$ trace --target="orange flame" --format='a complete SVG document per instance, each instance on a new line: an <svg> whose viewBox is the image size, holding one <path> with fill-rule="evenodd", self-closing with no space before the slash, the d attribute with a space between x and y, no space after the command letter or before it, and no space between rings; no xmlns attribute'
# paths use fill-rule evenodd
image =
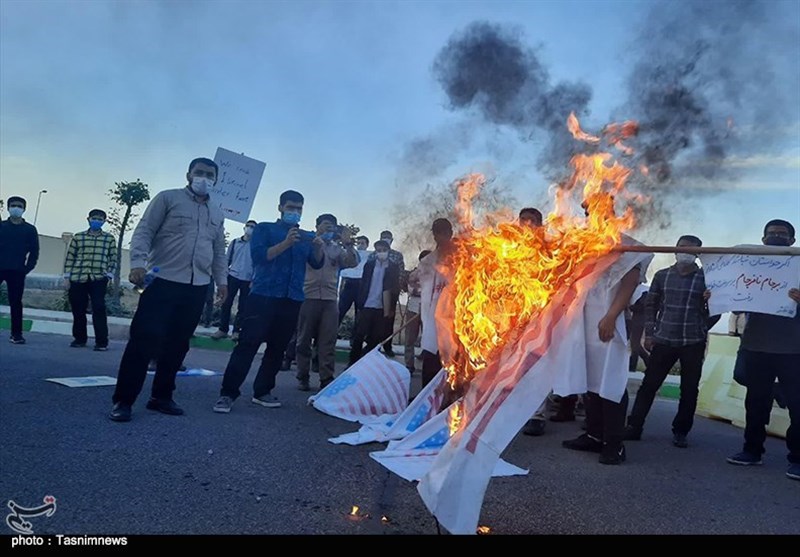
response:
<svg viewBox="0 0 800 557"><path fill-rule="evenodd" d="M481 535L485 535L490 533L491 529L487 526L478 526L477 530L477 534Z"/></svg>
<svg viewBox="0 0 800 557"><path fill-rule="evenodd" d="M458 430L462 422L463 417L463 413L460 404L455 404L451 407L448 419L449 435L452 437Z"/></svg>
<svg viewBox="0 0 800 557"><path fill-rule="evenodd" d="M629 207L619 216L615 210L615 200L630 198L624 186L633 171L613 160L608 152L589 155L579 154L572 158L573 175L555 190L555 209L547 216L544 227L534 228L507 221L484 227L475 227L471 202L484 183L483 175L472 174L462 179L458 185L457 215L464 233L458 237L453 251L443 267L450 279L449 293L441 298L451 307L437 307L437 324L441 340L457 345L450 352L443 350L443 359L451 388L467 383L475 374L485 368L520 331L545 307L556 292L569 286L576 270L583 262L607 254L620 240L622 233L634 225L633 211ZM603 134L610 144L619 146L622 139L635 134L639 127L634 121L607 126ZM576 117L571 113L567 123L569 129L577 139L595 144L601 139L582 131ZM577 198L587 216L573 216Z"/></svg>
<svg viewBox="0 0 800 557"><path fill-rule="evenodd" d="M359 507L354 505L353 504L352 509L350 515L353 516L357 516L358 514Z"/></svg>

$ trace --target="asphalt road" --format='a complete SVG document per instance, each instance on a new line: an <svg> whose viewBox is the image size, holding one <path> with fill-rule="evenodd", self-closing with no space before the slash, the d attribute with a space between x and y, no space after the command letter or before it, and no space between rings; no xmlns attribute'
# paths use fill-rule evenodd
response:
<svg viewBox="0 0 800 557"><path fill-rule="evenodd" d="M35 534L327 534L396 535L437 534L436 523L422 503L414 485L394 475L367 456L383 445L350 446L329 444L327 438L358 429L356 425L323 414L306 405L308 393L297 391L293 372L281 372L275 392L285 406L269 410L249 403L254 369L230 415L212 413L221 377L179 377L175 399L187 412L183 417L166 416L144 409L150 386L149 378L130 423L114 423L107 419L113 387L70 388L48 382L44 378L96 375L114 375L125 343L113 342L108 353L68 348L69 337L29 333L27 346L0 343L0 496L24 506L39 505L46 494L57 497L57 513L31 519ZM800 482L786 478L785 441L769 437L763 467L739 467L726 464L725 457L741 448L742 430L729 424L697 417L687 450L671 446L670 424L678 402L659 398L654 405L641 442L627 442L628 461L620 466L600 466L596 455L563 450L560 441L580 434L579 423L548 423L544 437L516 436L503 455L504 460L531 471L525 476L491 479L479 523L490 528L490 535L554 534L800 534ZM186 364L222 371L229 356L223 352L191 349ZM368 517L356 521L347 518L354 504ZM418 390L419 376L413 377L412 394Z"/></svg>

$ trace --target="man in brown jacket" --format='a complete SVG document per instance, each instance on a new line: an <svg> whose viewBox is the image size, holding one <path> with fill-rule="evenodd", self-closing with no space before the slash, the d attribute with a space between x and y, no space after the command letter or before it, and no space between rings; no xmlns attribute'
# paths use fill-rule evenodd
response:
<svg viewBox="0 0 800 557"><path fill-rule="evenodd" d="M335 364L335 347L338 329L338 289L339 273L341 269L356 267L359 261L349 227L339 227L335 215L323 214L316 218L316 234L326 242L323 249L324 257L322 268L315 269L307 263L304 286L305 298L301 306L298 321L296 353L298 388L303 391L310 390L309 382L312 352L311 348L312 340L316 341L319 369L320 390L333 381Z"/></svg>

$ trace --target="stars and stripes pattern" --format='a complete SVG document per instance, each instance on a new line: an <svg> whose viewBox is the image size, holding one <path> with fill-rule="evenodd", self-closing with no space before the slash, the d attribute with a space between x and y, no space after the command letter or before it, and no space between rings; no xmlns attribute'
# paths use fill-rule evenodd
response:
<svg viewBox="0 0 800 557"><path fill-rule="evenodd" d="M380 353L377 347L365 355L316 395L309 398L309 403L318 410L335 417L355 422L374 422L376 417L387 415L396 415L402 412L408 405L410 386L410 373L402 364L388 359Z"/></svg>

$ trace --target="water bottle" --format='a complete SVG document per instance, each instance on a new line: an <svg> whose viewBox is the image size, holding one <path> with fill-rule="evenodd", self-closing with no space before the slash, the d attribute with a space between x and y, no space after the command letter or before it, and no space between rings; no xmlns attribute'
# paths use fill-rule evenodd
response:
<svg viewBox="0 0 800 557"><path fill-rule="evenodd" d="M159 271L159 267L154 267L147 272L144 278L142 287L138 288L138 292L141 294L153 281L156 277L156 276Z"/></svg>

